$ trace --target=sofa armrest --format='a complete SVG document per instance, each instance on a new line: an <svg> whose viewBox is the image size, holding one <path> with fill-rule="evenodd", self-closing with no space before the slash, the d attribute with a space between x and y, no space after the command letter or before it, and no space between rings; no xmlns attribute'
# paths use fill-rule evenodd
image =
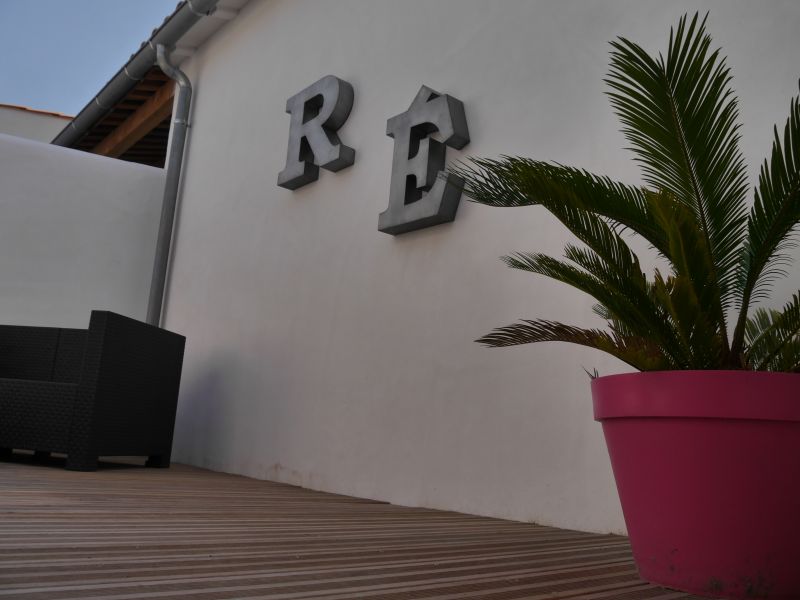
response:
<svg viewBox="0 0 800 600"><path fill-rule="evenodd" d="M108 311L92 311L80 381L79 381L72 427L74 433L90 427L95 433L96 446L91 451L101 455L145 455L168 454L171 448L185 341L183 336Z"/></svg>

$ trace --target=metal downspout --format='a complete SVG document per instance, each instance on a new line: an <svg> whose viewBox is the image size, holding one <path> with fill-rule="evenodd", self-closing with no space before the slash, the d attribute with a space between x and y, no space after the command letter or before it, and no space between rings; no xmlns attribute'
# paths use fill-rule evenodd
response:
<svg viewBox="0 0 800 600"><path fill-rule="evenodd" d="M186 139L188 130L188 121L191 104L192 88L189 79L183 72L168 61L167 50L163 44L157 44L157 63L163 72L177 83L178 89L173 118L172 140L166 167L166 178L162 208L146 318L147 323L158 326L160 325L164 293L171 246L176 206Z"/></svg>

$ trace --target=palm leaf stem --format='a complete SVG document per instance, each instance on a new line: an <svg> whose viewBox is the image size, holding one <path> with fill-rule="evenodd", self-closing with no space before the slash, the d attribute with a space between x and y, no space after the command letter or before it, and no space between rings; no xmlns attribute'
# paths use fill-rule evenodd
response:
<svg viewBox="0 0 800 600"><path fill-rule="evenodd" d="M719 288L720 281L713 255L704 199L693 162L674 97L670 92L667 96L674 126L678 136L678 140L682 153L682 158L686 168L695 197L697 205L696 209L700 219L700 226L704 239L704 249L709 255L713 280ZM723 347L723 361L727 362L730 351L730 347L725 316L721 300L715 305ZM667 78L666 72L662 69L660 73L664 80L665 89L671 92L672 89Z"/></svg>

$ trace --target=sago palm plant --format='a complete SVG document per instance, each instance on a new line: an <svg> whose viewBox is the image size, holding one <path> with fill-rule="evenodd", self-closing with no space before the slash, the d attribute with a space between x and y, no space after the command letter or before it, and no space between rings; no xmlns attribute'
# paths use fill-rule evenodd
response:
<svg viewBox="0 0 800 600"><path fill-rule="evenodd" d="M607 93L642 172L645 187L628 185L572 167L525 158L473 159L453 170L465 180L465 194L478 203L503 207L541 205L559 219L583 244L567 244L563 260L535 252L519 252L502 258L510 267L548 276L585 292L596 300L595 312L608 322L608 330L586 329L544 319L526 320L496 329L477 341L492 347L547 341L569 342L604 350L639 370L696 369L735 369L800 371L800 291L779 311L750 307L768 297L773 282L786 274L793 234L800 220L800 102L793 98L782 140L776 127L771 156L763 163L750 207L746 169L741 153L737 102L731 91L731 72L706 33L705 21L696 15L690 20L685 15L671 32L667 55L650 56L638 45L624 38L613 41ZM670 269L647 276L622 234L627 231L644 238L668 263Z"/></svg>

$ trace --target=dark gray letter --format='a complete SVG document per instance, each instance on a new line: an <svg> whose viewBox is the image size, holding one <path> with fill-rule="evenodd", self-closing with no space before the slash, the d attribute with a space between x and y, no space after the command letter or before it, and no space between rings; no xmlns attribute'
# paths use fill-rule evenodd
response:
<svg viewBox="0 0 800 600"><path fill-rule="evenodd" d="M458 149L462 148L470 141L464 109L462 102L448 95L442 95L423 85L407 111L387 120L387 135L394 138L394 146L389 205L386 211L379 215L378 230L394 235L454 220L464 183L462 179L454 175L444 173L446 145ZM431 139L429 135L438 131L443 142Z"/></svg>
<svg viewBox="0 0 800 600"><path fill-rule="evenodd" d="M329 74L287 100L286 111L291 114L290 130L286 166L278 177L278 186L293 190L318 179L319 167L335 172L353 164L355 153L353 149L341 143L336 132L348 118L353 104L354 94L352 86L348 83Z"/></svg>

